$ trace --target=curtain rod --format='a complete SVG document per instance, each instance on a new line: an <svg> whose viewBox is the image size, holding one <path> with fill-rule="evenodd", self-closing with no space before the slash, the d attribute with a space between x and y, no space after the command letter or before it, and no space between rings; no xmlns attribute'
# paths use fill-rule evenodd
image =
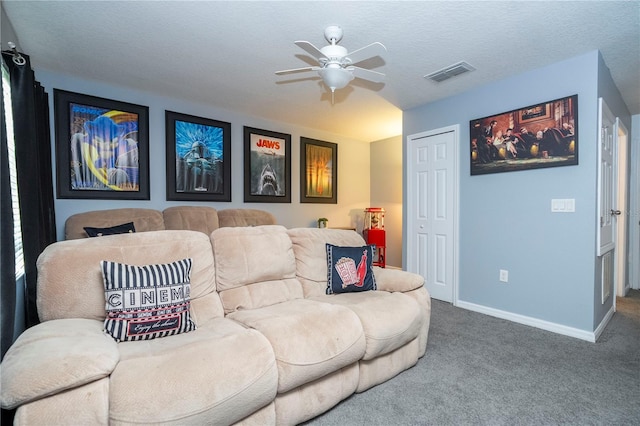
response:
<svg viewBox="0 0 640 426"><path fill-rule="evenodd" d="M26 61L22 55L17 51L15 43L11 42L8 42L8 45L11 50L9 53L12 55L12 59L15 64L19 66L25 65Z"/></svg>

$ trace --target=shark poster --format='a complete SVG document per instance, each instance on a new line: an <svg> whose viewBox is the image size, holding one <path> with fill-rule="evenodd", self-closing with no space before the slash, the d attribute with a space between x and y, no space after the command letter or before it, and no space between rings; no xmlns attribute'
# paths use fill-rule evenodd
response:
<svg viewBox="0 0 640 426"><path fill-rule="evenodd" d="M291 203L290 180L290 146L291 136L287 134L252 128L244 126L245 150L245 202L262 202Z"/></svg>

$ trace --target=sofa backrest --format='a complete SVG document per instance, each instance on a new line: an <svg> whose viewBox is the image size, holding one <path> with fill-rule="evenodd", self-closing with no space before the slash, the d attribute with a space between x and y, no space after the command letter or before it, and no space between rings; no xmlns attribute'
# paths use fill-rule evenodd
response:
<svg viewBox="0 0 640 426"><path fill-rule="evenodd" d="M113 209L85 212L72 215L65 222L65 240L84 238L88 237L83 227L105 228L116 226L126 223L133 222L136 232L142 232L164 230L165 228L163 216L161 212L153 209L133 208L122 208L118 209Z"/></svg>
<svg viewBox="0 0 640 426"><path fill-rule="evenodd" d="M301 284L296 278L296 263L290 239L284 227L279 225L266 225L253 227L223 227L216 230L210 235L216 266L216 285L226 314L243 309L253 309L303 297Z"/></svg>
<svg viewBox="0 0 640 426"><path fill-rule="evenodd" d="M75 214L69 217L65 224L65 240L84 238L89 237L83 227L106 228L133 222L136 232L143 232L159 230L192 230L204 233L208 236L212 231L220 227L231 227L273 225L277 223L275 216L265 210L251 209L227 209L218 211L214 208L205 206L174 206L161 211L151 209L133 208L127 208L91 211Z"/></svg>
<svg viewBox="0 0 640 426"><path fill-rule="evenodd" d="M165 228L169 230L183 230L187 229L204 233L208 236L213 231L219 227L218 213L215 208L204 206L178 206L165 209L162 213L164 220Z"/></svg>
<svg viewBox="0 0 640 426"><path fill-rule="evenodd" d="M353 230L332 229L326 228L294 228L288 230L287 233L291 240L296 261L296 271L297 277L303 287L304 297L310 297L325 294L327 283L327 264L326 247L327 243L338 246L362 246L366 245L362 236Z"/></svg>
<svg viewBox="0 0 640 426"><path fill-rule="evenodd" d="M215 289L215 272L213 256L209 239L206 235L195 231L152 231L137 233L88 238L57 242L47 247L39 257L37 263L38 271L37 302L38 310L41 321L68 318L80 318L104 320L106 315L104 288L100 262L106 260L138 266L169 263L187 258L192 258L191 283L191 317L197 324L223 315L222 305Z"/></svg>
<svg viewBox="0 0 640 426"><path fill-rule="evenodd" d="M238 208L240 209L226 209L218 211L219 227L233 227L250 226L273 225L277 224L275 216L265 210Z"/></svg>

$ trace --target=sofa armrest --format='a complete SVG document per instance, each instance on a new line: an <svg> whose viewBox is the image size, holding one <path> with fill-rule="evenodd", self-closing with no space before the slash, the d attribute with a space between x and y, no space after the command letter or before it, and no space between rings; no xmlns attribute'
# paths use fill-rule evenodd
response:
<svg viewBox="0 0 640 426"><path fill-rule="evenodd" d="M2 408L12 409L25 403L86 384L110 375L119 361L119 354L117 342L103 332L103 322L86 319L62 319L44 322L26 330L14 343L7 352L0 367L2 372L1 379L0 400Z"/></svg>
<svg viewBox="0 0 640 426"><path fill-rule="evenodd" d="M423 287L424 283L424 278L420 275L398 269L384 268L374 266L373 269L378 290L392 292L408 292Z"/></svg>

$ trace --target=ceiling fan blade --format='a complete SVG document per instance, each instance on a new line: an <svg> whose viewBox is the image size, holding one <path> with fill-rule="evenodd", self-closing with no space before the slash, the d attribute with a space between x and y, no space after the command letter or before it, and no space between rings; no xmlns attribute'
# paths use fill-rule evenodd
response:
<svg viewBox="0 0 640 426"><path fill-rule="evenodd" d="M345 68L352 72L355 77L370 81L376 83L380 83L384 81L385 74L379 72L366 69L359 67L353 66Z"/></svg>
<svg viewBox="0 0 640 426"><path fill-rule="evenodd" d="M348 53L346 56L351 60L351 63L356 63L374 56L382 55L386 51L386 47L382 43L378 42L374 42L366 46Z"/></svg>
<svg viewBox="0 0 640 426"><path fill-rule="evenodd" d="M316 71L320 69L319 67L304 67L302 68L297 68L284 70L276 71L275 74L278 75L301 72L312 71Z"/></svg>
<svg viewBox="0 0 640 426"><path fill-rule="evenodd" d="M301 48L314 57L318 59L322 58L326 58L326 57L322 52L322 51L308 41L296 41L295 44Z"/></svg>

